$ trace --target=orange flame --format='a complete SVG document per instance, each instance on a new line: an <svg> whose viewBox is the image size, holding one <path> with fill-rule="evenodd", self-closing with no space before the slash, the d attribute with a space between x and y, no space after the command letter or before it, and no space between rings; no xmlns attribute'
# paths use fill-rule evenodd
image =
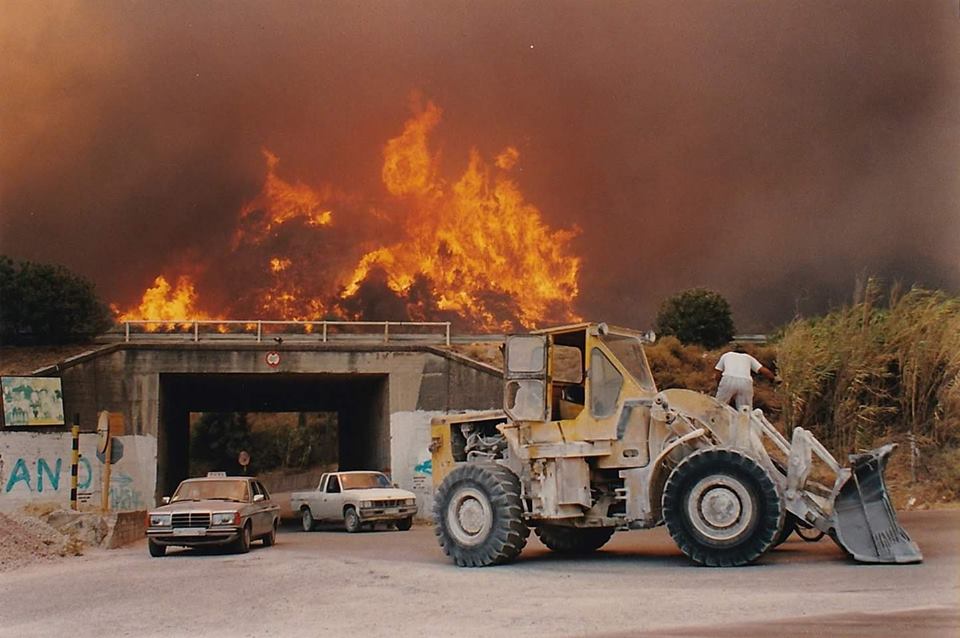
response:
<svg viewBox="0 0 960 638"><path fill-rule="evenodd" d="M547 322L568 322L580 319L571 307L577 296L581 259L573 254L571 244L580 229L553 229L546 223L540 210L526 199L510 173L520 161L520 151L510 145L489 161L472 148L463 174L449 182L441 175L440 152L431 148L430 140L441 121L442 109L430 102L406 122L401 133L384 144L381 177L388 199L350 196L327 185L316 188L278 177L279 158L265 149L266 174L261 193L240 210L229 262L258 254L259 273L244 278L256 292L251 304L226 309L237 315L256 312L265 318L313 320L329 317L380 320L405 317L362 316L357 304L374 271L382 274L376 279L404 304L409 318L421 320L457 316L470 327L488 330L509 330L521 325L532 328ZM198 300L192 280L181 276L174 290L162 276L145 292L140 306L119 317L163 320L209 317L197 309ZM360 240L334 225L334 202L353 212L342 219L362 227ZM291 235L307 244L316 239L318 248L290 252ZM390 242L381 237L383 223L398 224ZM296 220L301 223L281 241L279 228ZM325 242L339 233L352 241ZM340 246L329 254L318 246ZM345 202L361 204L346 208Z"/></svg>
<svg viewBox="0 0 960 638"><path fill-rule="evenodd" d="M332 223L333 212L323 205L329 198L330 193L321 193L299 182L292 184L283 180L275 173L280 159L268 150L262 149L267 165L267 176L260 195L244 207L240 213L241 225L234 238L235 247L244 240L254 243L262 241L277 227L297 218L304 218L307 224L315 227L326 226ZM253 215L259 211L264 211L265 215L257 217Z"/></svg>
<svg viewBox="0 0 960 638"><path fill-rule="evenodd" d="M579 229L551 231L534 205L526 202L516 183L505 174L520 159L518 150L509 146L496 159L497 172L485 163L476 150L471 150L467 170L449 189L438 176L439 155L431 153L428 144L429 132L439 123L440 109L430 103L424 111L409 121L402 134L385 144L383 180L390 193L411 196L414 209L406 222L406 237L397 243L368 252L362 258L342 293L343 299L354 295L373 267L378 265L388 274L388 284L396 293L405 294L419 275L429 280L438 307L473 319L479 327L487 329L511 329L510 319L501 317L486 297L508 297L516 306L519 323L532 327L542 323L547 315L558 321L578 320L568 303L577 296L580 259L569 254L569 244Z"/></svg>
<svg viewBox="0 0 960 638"><path fill-rule="evenodd" d="M139 306L118 316L118 321L143 321L156 320L159 324L146 324L147 331L154 331L160 327L159 322L166 322L166 329L174 329L174 322L186 320L208 320L212 317L196 307L198 297L193 281L187 276L180 276L175 287L171 286L165 277L161 275L154 280L154 285L146 290ZM187 323L183 328L190 327Z"/></svg>

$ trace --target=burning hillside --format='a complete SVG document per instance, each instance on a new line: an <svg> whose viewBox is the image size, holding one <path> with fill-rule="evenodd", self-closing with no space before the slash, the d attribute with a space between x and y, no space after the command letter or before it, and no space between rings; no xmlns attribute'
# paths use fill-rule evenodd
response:
<svg viewBox="0 0 960 638"><path fill-rule="evenodd" d="M547 225L539 208L526 200L511 173L521 159L517 149L509 146L490 161L471 148L464 172L449 180L441 172L440 153L430 142L442 118L441 108L429 102L406 121L402 132L384 145L381 179L386 191L372 195L349 193L330 184L312 185L280 177L280 157L265 149L266 177L259 195L240 209L231 245L219 256L189 264L190 276L174 270L160 275L146 291L139 306L119 313L119 320L152 320L242 318L298 320L341 319L394 320L450 320L467 329L501 330L577 320L573 305L577 297L580 259L572 253L571 242L580 229L554 229Z"/></svg>

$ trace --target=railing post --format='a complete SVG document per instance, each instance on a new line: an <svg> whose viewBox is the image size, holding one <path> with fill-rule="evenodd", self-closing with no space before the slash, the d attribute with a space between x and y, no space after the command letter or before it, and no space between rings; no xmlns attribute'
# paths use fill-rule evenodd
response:
<svg viewBox="0 0 960 638"><path fill-rule="evenodd" d="M384 343L388 343L389 341L389 322L384 322Z"/></svg>
<svg viewBox="0 0 960 638"><path fill-rule="evenodd" d="M324 320L322 324L322 340L325 344L327 341L327 331L328 325L326 320Z"/></svg>
<svg viewBox="0 0 960 638"><path fill-rule="evenodd" d="M194 341L197 342L199 341L199 321L195 320L194 321Z"/></svg>
<svg viewBox="0 0 960 638"><path fill-rule="evenodd" d="M128 321L124 322L125 326L125 341L128 342L130 341L130 323L131 322Z"/></svg>
<svg viewBox="0 0 960 638"><path fill-rule="evenodd" d="M450 322L446 322L446 346L450 347L451 343L451 324Z"/></svg>
<svg viewBox="0 0 960 638"><path fill-rule="evenodd" d="M262 341L262 320L258 320L257 323L257 341L258 343Z"/></svg>

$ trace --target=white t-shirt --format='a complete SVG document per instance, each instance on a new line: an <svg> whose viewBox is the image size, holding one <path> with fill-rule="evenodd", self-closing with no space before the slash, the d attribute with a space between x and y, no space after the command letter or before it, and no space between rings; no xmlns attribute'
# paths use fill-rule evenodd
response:
<svg viewBox="0 0 960 638"><path fill-rule="evenodd" d="M725 377L731 377L752 380L751 372L758 372L762 365L757 359L745 353L739 353L730 351L722 355L715 367L715 369L722 372Z"/></svg>

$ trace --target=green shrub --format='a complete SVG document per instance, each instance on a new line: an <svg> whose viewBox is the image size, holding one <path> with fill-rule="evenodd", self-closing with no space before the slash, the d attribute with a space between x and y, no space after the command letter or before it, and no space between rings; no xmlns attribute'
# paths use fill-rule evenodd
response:
<svg viewBox="0 0 960 638"><path fill-rule="evenodd" d="M681 343L702 345L707 348L716 348L728 343L733 338L734 328L729 304L719 293L696 287L671 296L662 303L656 319L656 332L663 336L676 336Z"/></svg>

